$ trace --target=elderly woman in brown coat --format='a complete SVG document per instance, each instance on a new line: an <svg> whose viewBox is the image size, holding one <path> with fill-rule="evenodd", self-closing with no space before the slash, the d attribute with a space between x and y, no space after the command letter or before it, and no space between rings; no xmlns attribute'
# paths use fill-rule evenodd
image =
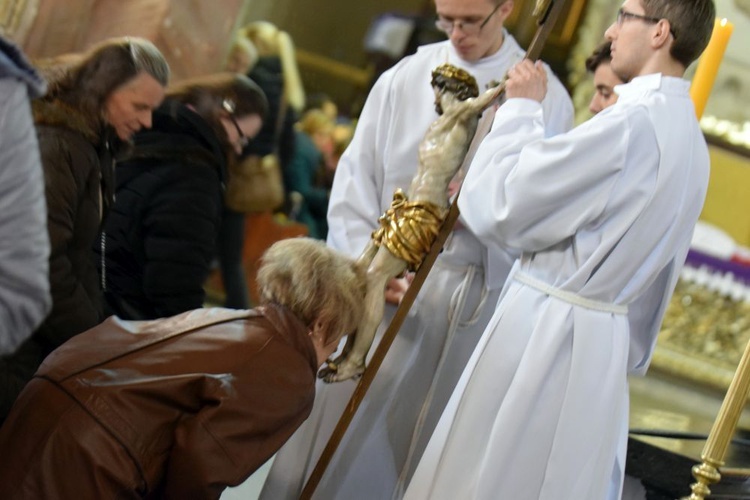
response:
<svg viewBox="0 0 750 500"><path fill-rule="evenodd" d="M169 75L168 65L156 47L146 40L135 38L108 39L84 54L68 55L39 64L48 78L48 93L33 101L32 106L45 180L48 231L50 243L49 276L53 304L51 314L15 354L0 358L0 421L6 415L15 398L47 354L73 336L94 326L104 319L103 303L92 249L102 220L112 202L114 190L114 152L139 129L151 127L151 112L162 102Z"/></svg>
<svg viewBox="0 0 750 500"><path fill-rule="evenodd" d="M185 499L218 498L225 487L239 484L271 457L312 411L317 368L333 353L342 335L354 328L361 316L364 296L364 270L352 260L309 238L293 238L276 243L265 254L258 278L264 304L253 310L201 309L165 319L132 323L114 318L72 339L50 355L19 397L0 434L0 499L170 498Z"/></svg>

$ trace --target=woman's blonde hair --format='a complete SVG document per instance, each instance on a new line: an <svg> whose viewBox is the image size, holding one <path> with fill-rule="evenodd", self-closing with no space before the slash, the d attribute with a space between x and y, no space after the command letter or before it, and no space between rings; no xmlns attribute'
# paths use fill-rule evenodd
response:
<svg viewBox="0 0 750 500"><path fill-rule="evenodd" d="M279 29L272 23L265 21L258 21L249 24L239 30L237 37L249 40L255 47L259 56L278 56L281 62L284 81L284 95L289 106L300 114L305 107L305 93L296 60L294 44L288 33Z"/></svg>
<svg viewBox="0 0 750 500"><path fill-rule="evenodd" d="M312 326L316 322L322 322L324 334L323 343L326 345L338 340L344 335L353 332L359 323L364 311L364 300L366 289L366 269L354 260L328 247L320 240L300 237L282 240L271 246L263 255L257 277L262 303L273 302L285 306L296 315L307 325Z"/></svg>
<svg viewBox="0 0 750 500"><path fill-rule="evenodd" d="M312 136L317 133L332 134L335 125L331 120L326 113L318 109L312 109L305 112L298 122L297 124L297 128L308 135Z"/></svg>
<svg viewBox="0 0 750 500"><path fill-rule="evenodd" d="M225 69L228 71L239 72L244 74L248 73L257 62L259 56L258 51L254 44L245 37L238 34L232 41L225 65ZM237 63L237 55L244 55L246 60L241 62L245 63L245 67L239 68L230 68L230 65Z"/></svg>

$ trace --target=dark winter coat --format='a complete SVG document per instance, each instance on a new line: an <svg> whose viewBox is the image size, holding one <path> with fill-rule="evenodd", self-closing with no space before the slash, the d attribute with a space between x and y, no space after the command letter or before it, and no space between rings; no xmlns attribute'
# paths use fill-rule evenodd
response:
<svg viewBox="0 0 750 500"><path fill-rule="evenodd" d="M153 115L153 128L136 134L133 155L117 164L116 202L107 220L97 249L101 278L109 311L124 319L150 319L170 316L202 306L204 298L203 284L209 272L209 267L216 250L216 240L221 217L226 167L226 153L216 134L206 121L187 107L173 100L167 100Z"/></svg>
<svg viewBox="0 0 750 500"><path fill-rule="evenodd" d="M284 82L281 64L279 57L273 56L260 57L247 76L260 86L267 98L269 111L258 134L242 154L264 156L271 153L278 152L282 169L286 169L291 162L295 147L294 123L296 122L296 115L291 107L287 104L281 106L283 95ZM281 125L278 121L280 110L284 112ZM277 127L281 128L277 133Z"/></svg>
<svg viewBox="0 0 750 500"><path fill-rule="evenodd" d="M51 248L50 259L50 281L53 304L52 312L34 334L33 340L43 343L43 350L49 352L73 336L94 326L104 319L101 292L92 247L99 233L101 221L112 201L113 185L113 157L108 134L98 118L83 115L80 110L59 101L42 99L33 102L34 116L44 172L49 234Z"/></svg>

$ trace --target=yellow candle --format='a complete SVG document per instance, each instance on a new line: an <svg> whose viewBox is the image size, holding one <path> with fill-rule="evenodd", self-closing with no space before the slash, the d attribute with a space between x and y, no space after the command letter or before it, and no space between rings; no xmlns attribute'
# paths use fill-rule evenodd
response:
<svg viewBox="0 0 750 500"><path fill-rule="evenodd" d="M725 17L724 19L716 19L711 38L708 45L701 56L690 89L690 94L693 101L697 117L700 119L702 115L722 59L734 27Z"/></svg>

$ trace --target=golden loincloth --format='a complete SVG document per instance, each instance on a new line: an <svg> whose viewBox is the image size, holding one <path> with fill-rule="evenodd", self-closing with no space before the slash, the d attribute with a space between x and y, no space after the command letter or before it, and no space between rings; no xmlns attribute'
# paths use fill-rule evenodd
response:
<svg viewBox="0 0 750 500"><path fill-rule="evenodd" d="M393 202L389 208L379 219L380 228L374 231L371 236L374 243L379 247L383 245L396 257L406 262L410 271L416 271L432 245L449 210L428 202L409 202L405 194L400 188L394 192Z"/></svg>

